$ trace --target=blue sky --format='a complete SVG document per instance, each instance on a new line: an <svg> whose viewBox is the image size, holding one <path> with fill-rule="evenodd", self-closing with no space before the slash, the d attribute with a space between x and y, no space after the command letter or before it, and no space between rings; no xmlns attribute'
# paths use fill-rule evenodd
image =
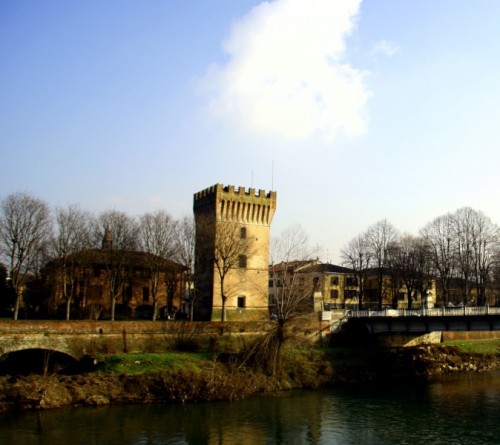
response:
<svg viewBox="0 0 500 445"><path fill-rule="evenodd" d="M413 1L373 0L278 0L267 2L247 0L125 1L53 1L1 0L0 5L0 152L3 166L0 178L0 194L26 190L55 206L77 203L89 210L121 209L133 215L161 208L178 218L191 212L193 193L216 183L278 191L278 207L272 230L276 234L293 223L301 223L313 243L321 244L320 259L339 262L339 251L351 238L384 217L400 230L414 233L437 216L467 205L482 211L500 224L499 198L500 128L497 108L500 101L500 1L428 0Z"/></svg>

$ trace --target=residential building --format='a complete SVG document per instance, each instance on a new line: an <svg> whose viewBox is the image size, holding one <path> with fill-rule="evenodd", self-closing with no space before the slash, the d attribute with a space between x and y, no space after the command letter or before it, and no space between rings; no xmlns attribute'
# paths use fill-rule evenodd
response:
<svg viewBox="0 0 500 445"><path fill-rule="evenodd" d="M408 289L401 275L397 270L372 268L365 271L365 279L363 303L364 307L371 309L379 309L379 287L381 298L382 308L405 309L409 307L409 300ZM411 307L416 308L424 307L429 308L433 308L436 301L436 280L432 277L426 278L424 282L419 285L416 276L413 280L412 299ZM425 287L426 290L423 295L416 287Z"/></svg>
<svg viewBox="0 0 500 445"><path fill-rule="evenodd" d="M295 261L282 262L275 264L269 265L269 283L268 287L269 303L269 315L274 316L278 311L277 307L280 299L293 292L294 286L298 288L300 280L296 279L298 273L303 269L313 264L317 264L320 260L293 260ZM304 284L303 279L300 284L303 289L305 282Z"/></svg>
<svg viewBox="0 0 500 445"><path fill-rule="evenodd" d="M293 286L300 290L309 293L310 299L304 301L308 305L311 312L329 311L335 309L357 309L359 305L359 294L363 289L362 306L366 309L379 309L379 269L367 269L360 274L349 268L337 265L315 261L294 261L287 263L282 263L270 267L269 297L271 314L282 289ZM383 270L381 275L382 279L381 300L382 308L408 308L408 292L405 285L395 276L387 270ZM427 291L425 295L422 295L414 289L412 307L433 307L436 295L436 282L431 277L426 284ZM360 278L364 280L361 287L358 282Z"/></svg>
<svg viewBox="0 0 500 445"><path fill-rule="evenodd" d="M306 280L310 283L313 299L313 310L316 312L333 309L345 309L357 307L358 303L358 286L357 281L352 269L332 264L319 262L302 268L298 272L299 280Z"/></svg>
<svg viewBox="0 0 500 445"><path fill-rule="evenodd" d="M115 318L152 318L153 310L153 273L147 253L138 251L121 252L119 270L111 264L114 256L104 241L102 249L88 249L72 255L66 259L66 269L58 259L48 262L42 272L42 278L48 291L47 312L64 316L66 303L64 288L66 286L66 295L72 295L72 318L109 318L112 301L110 286L111 280L116 280L116 299ZM159 311L158 317L172 318L188 312L183 300L185 289L184 268L176 262L166 259L160 259L160 265L156 298Z"/></svg>

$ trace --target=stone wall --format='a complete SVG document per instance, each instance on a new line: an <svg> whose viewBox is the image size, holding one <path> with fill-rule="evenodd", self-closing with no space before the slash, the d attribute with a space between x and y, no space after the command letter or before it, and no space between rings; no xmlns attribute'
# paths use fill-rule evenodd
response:
<svg viewBox="0 0 500 445"><path fill-rule="evenodd" d="M268 330L272 325L272 321L258 322L180 322L170 321L166 322L136 321L113 322L105 321L77 321L73 322L57 321L0 321L0 356L7 353L27 349L46 349L61 352L78 359L86 355L105 354L163 352L175 349L192 348L203 350L224 351L239 349L250 341ZM296 327L294 333L298 337L313 342L322 338L323 333L328 331L328 324L310 321Z"/></svg>

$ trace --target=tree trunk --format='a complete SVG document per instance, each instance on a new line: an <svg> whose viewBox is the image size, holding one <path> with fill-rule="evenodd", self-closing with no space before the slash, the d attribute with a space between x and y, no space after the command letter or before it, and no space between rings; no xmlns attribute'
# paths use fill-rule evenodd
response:
<svg viewBox="0 0 500 445"><path fill-rule="evenodd" d="M223 275L221 275L220 285L221 293L222 310L221 317L221 321L224 322L226 321L226 311L225 309L227 297L225 296L224 289L224 280L225 276Z"/></svg>
<svg viewBox="0 0 500 445"><path fill-rule="evenodd" d="M158 309L158 303L155 295L153 298L153 310L152 321L155 321L157 319Z"/></svg>
<svg viewBox="0 0 500 445"><path fill-rule="evenodd" d="M18 316L20 303L20 296L18 291L16 289L15 293L16 295L15 300L15 304L13 314L13 320L18 320Z"/></svg>
<svg viewBox="0 0 500 445"><path fill-rule="evenodd" d="M222 296L222 306L221 321L224 322L226 321L226 297Z"/></svg>
<svg viewBox="0 0 500 445"><path fill-rule="evenodd" d="M378 290L377 294L378 292L377 298L378 296L378 309L381 310L382 310L383 302L383 294L382 290L383 284L383 277L380 271L379 271L377 279Z"/></svg>
<svg viewBox="0 0 500 445"><path fill-rule="evenodd" d="M71 296L68 296L66 300L66 321L69 321L70 319L70 314L71 300Z"/></svg>
<svg viewBox="0 0 500 445"><path fill-rule="evenodd" d="M191 295L190 302L190 321L193 321L194 313L194 299Z"/></svg>

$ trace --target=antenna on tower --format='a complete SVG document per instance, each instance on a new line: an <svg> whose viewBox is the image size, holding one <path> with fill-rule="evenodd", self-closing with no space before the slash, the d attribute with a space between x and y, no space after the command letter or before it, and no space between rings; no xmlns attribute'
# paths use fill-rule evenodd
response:
<svg viewBox="0 0 500 445"><path fill-rule="evenodd" d="M272 178L271 191L275 190L274 189L274 159L272 162Z"/></svg>

